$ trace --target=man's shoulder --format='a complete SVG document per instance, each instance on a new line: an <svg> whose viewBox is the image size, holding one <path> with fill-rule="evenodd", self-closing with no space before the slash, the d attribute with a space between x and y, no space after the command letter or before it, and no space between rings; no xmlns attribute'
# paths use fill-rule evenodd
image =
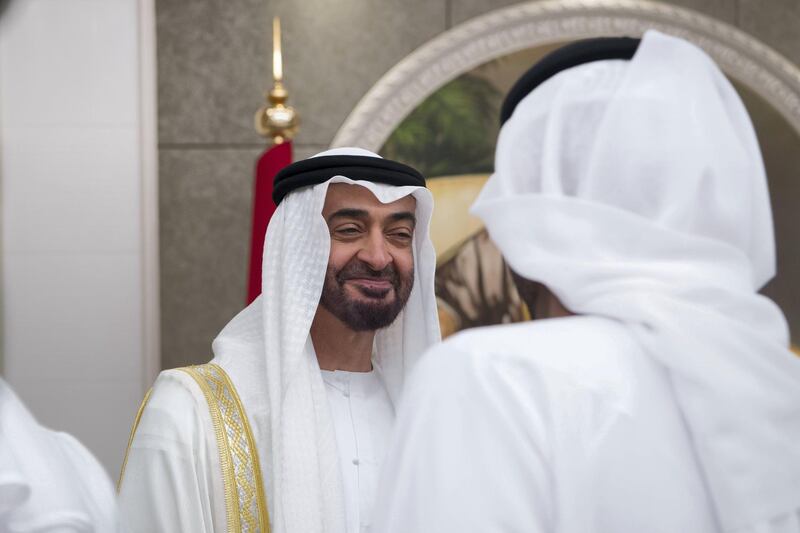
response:
<svg viewBox="0 0 800 533"><path fill-rule="evenodd" d="M470 329L452 336L430 351L424 360L429 369L438 368L440 372L474 373L477 378L501 374L504 381L543 384L557 382L590 393L616 397L615 401L628 390L633 379L633 360L641 354L641 348L625 326L616 321L599 317L576 316L570 317Z"/></svg>
<svg viewBox="0 0 800 533"><path fill-rule="evenodd" d="M160 373L143 401L141 421L138 431L146 432L184 434L193 432L209 418L208 414L209 408L200 383L186 370L194 367L184 367L165 370Z"/></svg>
<svg viewBox="0 0 800 533"><path fill-rule="evenodd" d="M592 354L595 359L616 358L619 354L638 350L638 346L627 328L617 321L601 317L587 316L573 316L569 317L476 328L462 331L445 340L441 346L468 353L505 355L509 357L520 356L534 360L564 359L575 356L585 359L585 355Z"/></svg>
<svg viewBox="0 0 800 533"><path fill-rule="evenodd" d="M148 402L149 405L160 402L171 405L173 404L177 405L182 404L200 397L201 390L198 383L192 377L187 370L193 367L179 367L161 371L157 377L153 384Z"/></svg>

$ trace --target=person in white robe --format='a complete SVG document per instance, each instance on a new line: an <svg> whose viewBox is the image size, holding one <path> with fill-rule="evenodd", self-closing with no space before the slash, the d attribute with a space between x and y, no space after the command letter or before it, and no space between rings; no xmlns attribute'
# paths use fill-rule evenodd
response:
<svg viewBox="0 0 800 533"><path fill-rule="evenodd" d="M534 321L469 330L452 336L423 356L406 386L379 491L373 533L416 532L712 533L800 532L800 360L790 352L788 326L777 305L757 292L775 273L775 245L766 177L754 129L736 91L710 58L692 43L649 30L630 59L586 61L551 75L521 99L501 129L496 150L495 170L473 206L517 278L521 295L531 308Z"/></svg>
<svg viewBox="0 0 800 533"><path fill-rule="evenodd" d="M0 532L6 533L105 533L118 531L116 500L111 481L102 466L84 446L69 434L48 429L39 424L5 381L0 377Z"/></svg>
<svg viewBox="0 0 800 533"><path fill-rule="evenodd" d="M145 402L131 439L119 489L123 527L132 532L187 532L269 531L276 533L358 533L368 529L379 470L386 452L396 404L406 375L418 357L439 338L434 287L435 255L428 233L433 201L421 175L414 170L361 149L334 149L289 166L276 176L274 196L278 205L266 232L261 296L234 318L214 340L212 364L162 372Z"/></svg>

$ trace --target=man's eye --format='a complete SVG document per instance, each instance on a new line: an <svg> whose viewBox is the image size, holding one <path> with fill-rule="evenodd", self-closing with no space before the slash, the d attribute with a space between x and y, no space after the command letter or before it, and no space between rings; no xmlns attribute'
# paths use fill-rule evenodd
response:
<svg viewBox="0 0 800 533"><path fill-rule="evenodd" d="M408 240L412 239L412 234L404 231L402 232L395 232L391 234L391 236L400 239L404 240Z"/></svg>
<svg viewBox="0 0 800 533"><path fill-rule="evenodd" d="M336 230L336 233L342 235L355 235L359 233L359 232L358 228L352 227L348 227L344 228L340 228Z"/></svg>

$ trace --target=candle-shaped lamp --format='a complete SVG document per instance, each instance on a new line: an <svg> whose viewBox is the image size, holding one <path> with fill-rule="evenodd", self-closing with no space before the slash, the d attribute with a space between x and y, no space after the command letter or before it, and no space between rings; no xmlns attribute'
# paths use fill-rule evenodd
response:
<svg viewBox="0 0 800 533"><path fill-rule="evenodd" d="M280 20L277 16L273 20L273 41L272 46L273 50L272 59L273 83L272 89L264 94L268 102L255 113L255 129L261 135L272 139L276 145L292 138L297 131L299 123L298 115L291 106L287 106L288 93L283 84L283 66L281 44Z"/></svg>

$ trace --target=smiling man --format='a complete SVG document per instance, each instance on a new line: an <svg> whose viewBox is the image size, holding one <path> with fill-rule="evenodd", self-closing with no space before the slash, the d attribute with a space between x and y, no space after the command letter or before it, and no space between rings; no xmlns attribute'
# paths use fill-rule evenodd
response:
<svg viewBox="0 0 800 533"><path fill-rule="evenodd" d="M433 283L435 255L427 234L433 203L422 176L411 168L360 149L336 149L288 166L275 177L274 197L278 207L266 232L262 295L225 326L213 344L214 358L209 364L162 372L146 399L133 433L120 483L121 518L129 531L209 532L216 531L331 532L357 533L369 527L374 492L403 379L417 357L439 338Z"/></svg>

